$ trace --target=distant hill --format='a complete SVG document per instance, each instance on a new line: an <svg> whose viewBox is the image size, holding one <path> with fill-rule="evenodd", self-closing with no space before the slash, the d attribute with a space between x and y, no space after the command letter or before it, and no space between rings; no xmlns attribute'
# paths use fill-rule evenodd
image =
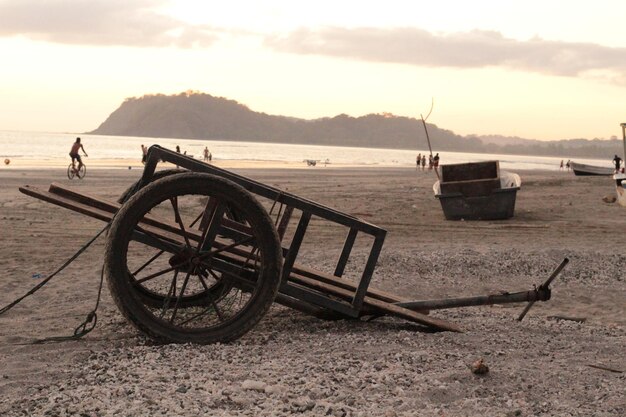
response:
<svg viewBox="0 0 626 417"><path fill-rule="evenodd" d="M302 144L427 150L426 136L421 120L384 113L354 117L342 114L336 116L310 120L274 115L252 111L246 106L235 101L202 93L188 91L177 95L148 95L138 98L127 98L97 129L88 133L106 135L223 140ZM434 151L446 151L551 155L565 158L586 156L604 158L621 152L621 141L596 140L554 141L550 142L498 136L462 136L428 123L428 129Z"/></svg>

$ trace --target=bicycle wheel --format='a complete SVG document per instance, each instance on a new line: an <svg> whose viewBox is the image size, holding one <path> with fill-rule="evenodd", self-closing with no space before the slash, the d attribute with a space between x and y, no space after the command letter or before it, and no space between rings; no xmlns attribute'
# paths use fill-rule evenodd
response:
<svg viewBox="0 0 626 417"><path fill-rule="evenodd" d="M233 182L210 174L184 173L163 178L147 185L131 197L121 208L112 223L106 248L105 265L110 291L119 309L134 325L153 339L164 342L187 343L210 343L231 341L245 334L259 321L271 306L278 289L282 259L277 233L267 212L251 194ZM233 208L238 214L234 221L226 212Z"/></svg>
<svg viewBox="0 0 626 417"><path fill-rule="evenodd" d="M71 163L70 163L67 169L67 175L70 180L74 178L75 174L74 168L73 167Z"/></svg>
<svg viewBox="0 0 626 417"><path fill-rule="evenodd" d="M82 164L80 168L76 173L77 177L80 179L84 178L86 174L86 165Z"/></svg>

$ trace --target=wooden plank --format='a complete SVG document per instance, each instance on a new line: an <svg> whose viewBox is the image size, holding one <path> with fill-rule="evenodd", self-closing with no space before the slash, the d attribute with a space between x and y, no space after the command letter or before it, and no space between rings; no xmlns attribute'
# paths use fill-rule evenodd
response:
<svg viewBox="0 0 626 417"><path fill-rule="evenodd" d="M323 282L337 286L341 288L356 291L357 284L347 279L338 277L300 265L294 265L293 272L309 278L317 279ZM367 293L367 296L386 302L393 303L410 301L409 299L377 289L370 287Z"/></svg>
<svg viewBox="0 0 626 417"><path fill-rule="evenodd" d="M82 192L77 192L62 185L57 183L52 183L49 188L49 192L83 204L109 212L114 213L118 211L121 206L118 202L113 203Z"/></svg>
<svg viewBox="0 0 626 417"><path fill-rule="evenodd" d="M497 178L499 177L499 161L485 161L483 162L477 162L457 164L447 164L441 166L441 182L462 181L478 179Z"/></svg>
<svg viewBox="0 0 626 417"><path fill-rule="evenodd" d="M107 222L111 220L113 216L111 212L92 207L84 204L81 204L67 198L26 185L19 188L19 191L25 194L62 207L75 211L93 218Z"/></svg>
<svg viewBox="0 0 626 417"><path fill-rule="evenodd" d="M110 222L113 217L113 213L79 202L69 199L60 195L41 190L28 186L18 188L22 193L51 203L71 210L105 222ZM141 229L157 237L176 244L182 244L182 233L180 229L173 225L169 225L152 219L145 221L140 222ZM187 231L187 237L191 240L199 241L201 236L198 234Z"/></svg>
<svg viewBox="0 0 626 417"><path fill-rule="evenodd" d="M500 179L498 178L492 178L490 179L484 179L460 181L448 182L440 182L441 195L456 193L460 193L466 197L470 197L490 195L493 191L501 188Z"/></svg>
<svg viewBox="0 0 626 417"><path fill-rule="evenodd" d="M461 332L461 329L456 325L447 321L427 316L418 312L414 311L370 297L364 297L364 305L386 314L395 316L427 326L442 330ZM320 292L327 293L346 299L350 299L353 295L350 291L313 279L305 277L295 273L291 273L290 279L298 283L319 290Z"/></svg>

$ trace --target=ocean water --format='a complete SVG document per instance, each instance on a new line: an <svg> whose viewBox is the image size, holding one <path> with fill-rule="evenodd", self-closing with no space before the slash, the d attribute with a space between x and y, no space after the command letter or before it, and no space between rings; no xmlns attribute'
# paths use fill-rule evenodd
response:
<svg viewBox="0 0 626 417"><path fill-rule="evenodd" d="M80 136L85 149L89 155L86 163L100 159L119 160L121 167L130 160L139 161L141 157L141 144L149 146L155 143L173 150L177 145L181 147L180 151L201 159L203 147L208 146L215 160L242 160L304 163L305 159L310 159L323 161L328 159L331 164L357 166L400 167L414 167L417 153L428 153L427 149L409 150L303 145L258 143L254 142L203 140L94 135L75 133L51 133L8 131L0 131L0 160L11 159L11 166L30 166L29 161L49 161L52 166L69 162L69 150L76 137ZM457 152L439 152L441 159L439 164L444 164L499 160L501 168L508 170L558 170L561 159L568 160L567 154L563 158L517 155L466 153ZM577 162L594 165L610 167L612 155L608 155L606 160L575 158ZM436 138L433 138L433 152L437 152Z"/></svg>

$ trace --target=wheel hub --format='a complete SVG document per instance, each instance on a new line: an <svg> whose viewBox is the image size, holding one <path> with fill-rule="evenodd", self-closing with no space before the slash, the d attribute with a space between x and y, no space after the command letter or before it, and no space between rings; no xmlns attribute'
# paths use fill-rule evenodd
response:
<svg viewBox="0 0 626 417"><path fill-rule="evenodd" d="M195 252L191 248L186 248L181 252L170 257L169 262L170 266L174 268L179 272L188 272L195 275L199 274L201 268L202 262L201 257L197 256Z"/></svg>

